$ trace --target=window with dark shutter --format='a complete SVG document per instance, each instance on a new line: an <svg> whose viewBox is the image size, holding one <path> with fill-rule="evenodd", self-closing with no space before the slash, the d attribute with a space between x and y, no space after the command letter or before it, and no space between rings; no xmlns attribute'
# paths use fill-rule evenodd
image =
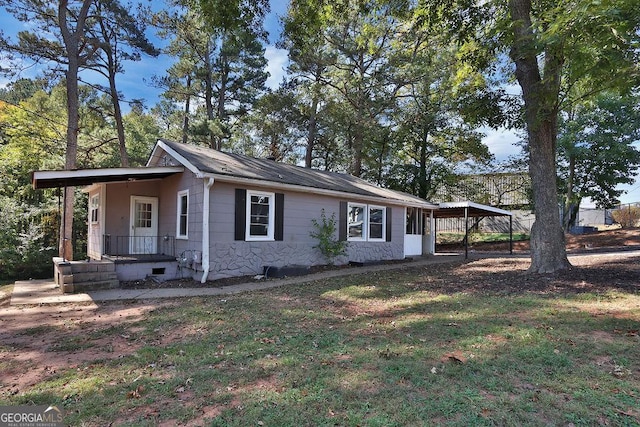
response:
<svg viewBox="0 0 640 427"><path fill-rule="evenodd" d="M279 241L283 241L284 237L284 193L275 193L275 221L274 240Z"/></svg>
<svg viewBox="0 0 640 427"><path fill-rule="evenodd" d="M284 194L250 190L236 189L235 232L235 240L254 241L282 241L284 237Z"/></svg>
<svg viewBox="0 0 640 427"><path fill-rule="evenodd" d="M392 208L387 206L386 211L386 241L389 242L392 240Z"/></svg>
<svg viewBox="0 0 640 427"><path fill-rule="evenodd" d="M339 231L338 233L339 237L339 241L347 241L347 217L348 203L345 201L341 201L339 208Z"/></svg>
<svg viewBox="0 0 640 427"><path fill-rule="evenodd" d="M246 236L246 193L247 193L245 189L236 189L235 192L235 241L244 241Z"/></svg>

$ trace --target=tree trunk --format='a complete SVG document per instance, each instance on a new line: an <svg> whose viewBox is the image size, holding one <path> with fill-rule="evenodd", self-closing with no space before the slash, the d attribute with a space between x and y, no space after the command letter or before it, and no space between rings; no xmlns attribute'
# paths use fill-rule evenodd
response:
<svg viewBox="0 0 640 427"><path fill-rule="evenodd" d="M190 107L191 93L190 95L191 87L191 76L189 73L186 78L187 78L186 83L186 91L184 113L183 122L182 137L182 141L185 145L188 141L189 123Z"/></svg>
<svg viewBox="0 0 640 427"><path fill-rule="evenodd" d="M310 168L312 167L313 153L317 131L317 118L318 98L317 94L314 93L311 106L308 130L307 140L307 144L305 158L305 167Z"/></svg>
<svg viewBox="0 0 640 427"><path fill-rule="evenodd" d="M58 5L58 22L66 49L68 64L66 75L67 127L66 135L67 139L65 158L65 169L70 170L77 168L78 135L79 131L78 80L78 75L80 64L80 47L81 39L84 33L84 25L92 0L84 0L77 21L77 27L72 31L68 28L67 15L67 0L61 0ZM73 187L65 187L63 205L63 217L61 223L59 246L59 256L68 260L73 260L73 224L75 191Z"/></svg>
<svg viewBox="0 0 640 427"><path fill-rule="evenodd" d="M209 141L211 149L218 149L216 138L211 128L211 123L214 119L213 100L213 68L211 56L210 42L207 42L206 56L204 58L206 70L205 83L205 103L207 118L207 124L209 135Z"/></svg>
<svg viewBox="0 0 640 427"><path fill-rule="evenodd" d="M562 65L561 57L549 46L545 52L544 81L538 67L538 59L533 44L535 40L531 19L532 6L530 0L509 0L509 7L514 26L514 40L510 54L516 66L516 77L522 89L525 106L525 113L529 146L529 171L532 181L535 217L531 233L531 265L528 272L537 273L549 273L568 268L570 265L567 259L564 234L560 221L556 177L557 106L559 92L560 72Z"/></svg>
<svg viewBox="0 0 640 427"><path fill-rule="evenodd" d="M569 171L567 181L567 186L563 209L563 219L562 217L564 231L568 231L575 223L576 214L575 203L575 196L573 191L575 175L575 155L571 154L569 156Z"/></svg>
<svg viewBox="0 0 640 427"><path fill-rule="evenodd" d="M428 199L427 194L428 190L427 173L427 148L429 132L425 129L422 133L422 138L420 142L419 157L418 187L419 189L418 196L424 199Z"/></svg>
<svg viewBox="0 0 640 427"><path fill-rule="evenodd" d="M529 170L532 182L534 203L535 219L531 233L531 265L528 271L538 273L550 273L570 267L566 254L564 231L560 224L560 219L557 193L555 167L555 145L553 141L555 137L552 131L553 127L549 122L541 123L539 130L528 131L530 151Z"/></svg>
<svg viewBox="0 0 640 427"><path fill-rule="evenodd" d="M114 115L119 145L119 150L122 167L129 167L129 157L127 152L124 127L117 89L115 80L116 76L116 65L110 48L107 54L108 58L109 86L114 111Z"/></svg>
<svg viewBox="0 0 640 427"><path fill-rule="evenodd" d="M223 135L219 135L217 139L217 149L221 151L224 135L226 132L226 97L229 69L227 62L227 58L221 54L221 61L223 69L221 71L220 76L219 89L217 103L217 114Z"/></svg>
<svg viewBox="0 0 640 427"><path fill-rule="evenodd" d="M72 170L77 168L77 143L79 128L78 85L77 81L78 67L77 59L73 61L71 56L66 74L67 102L68 119L66 136L67 140L65 158L65 170ZM73 229L75 191L74 187L65 187L63 195L63 218L61 225L59 247L59 256L67 260L73 260L73 247L72 243Z"/></svg>
<svg viewBox="0 0 640 427"><path fill-rule="evenodd" d="M362 126L358 125L355 132L353 136L353 157L351 169L353 176L360 177L362 173L362 159L364 140L363 135Z"/></svg>

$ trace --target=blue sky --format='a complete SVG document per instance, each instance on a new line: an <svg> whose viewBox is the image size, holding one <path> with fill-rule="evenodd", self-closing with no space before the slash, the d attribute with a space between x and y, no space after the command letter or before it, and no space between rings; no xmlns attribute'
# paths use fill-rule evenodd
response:
<svg viewBox="0 0 640 427"><path fill-rule="evenodd" d="M118 77L118 86L128 99L144 99L146 107L154 105L159 100L160 90L150 85L152 75L162 75L171 63L169 58L163 55L157 58L143 57L141 61L127 63L125 67L125 73ZM280 36L281 27L279 18L287 12L288 0L270 0L271 10L265 21L265 26L269 34L269 43L266 47L266 55L268 62L267 70L270 76L266 84L272 88L276 88L286 73L287 59L286 51L277 49L275 45ZM513 145L520 139L516 132L508 129L480 129L487 135L483 140L498 161L502 161L520 150ZM6 34L10 35L15 34L19 31L28 29L28 24L18 22L9 14L0 12L0 28ZM629 192L620 197L621 203L627 203L640 201L640 181L633 184L619 187ZM153 29L149 29L148 36L152 41L161 42L155 35ZM29 69L22 76L27 77L33 77L34 69ZM4 86L8 81L0 76L0 86ZM154 7L158 7L158 2L153 2Z"/></svg>

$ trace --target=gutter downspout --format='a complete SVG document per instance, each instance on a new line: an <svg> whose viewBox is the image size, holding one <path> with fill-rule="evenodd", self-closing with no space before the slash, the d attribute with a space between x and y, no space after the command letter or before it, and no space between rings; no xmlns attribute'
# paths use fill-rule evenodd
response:
<svg viewBox="0 0 640 427"><path fill-rule="evenodd" d="M204 178L203 210L202 227L202 258L203 274L200 283L206 283L210 268L210 218L210 190L215 181L213 177Z"/></svg>

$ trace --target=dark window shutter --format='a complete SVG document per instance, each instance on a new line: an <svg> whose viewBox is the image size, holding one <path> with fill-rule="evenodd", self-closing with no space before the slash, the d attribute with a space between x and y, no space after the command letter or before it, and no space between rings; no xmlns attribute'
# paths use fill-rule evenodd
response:
<svg viewBox="0 0 640 427"><path fill-rule="evenodd" d="M284 193L275 193L275 218L274 239L277 241L283 241L284 227Z"/></svg>
<svg viewBox="0 0 640 427"><path fill-rule="evenodd" d="M341 201L339 208L339 217L338 222L339 228L338 237L339 241L347 241L347 211L348 205L346 201Z"/></svg>
<svg viewBox="0 0 640 427"><path fill-rule="evenodd" d="M386 211L386 239L384 239L388 242L392 240L392 208L387 206Z"/></svg>
<svg viewBox="0 0 640 427"><path fill-rule="evenodd" d="M246 193L247 193L245 189L235 189L235 240L238 241L238 240L243 241L246 239Z"/></svg>

